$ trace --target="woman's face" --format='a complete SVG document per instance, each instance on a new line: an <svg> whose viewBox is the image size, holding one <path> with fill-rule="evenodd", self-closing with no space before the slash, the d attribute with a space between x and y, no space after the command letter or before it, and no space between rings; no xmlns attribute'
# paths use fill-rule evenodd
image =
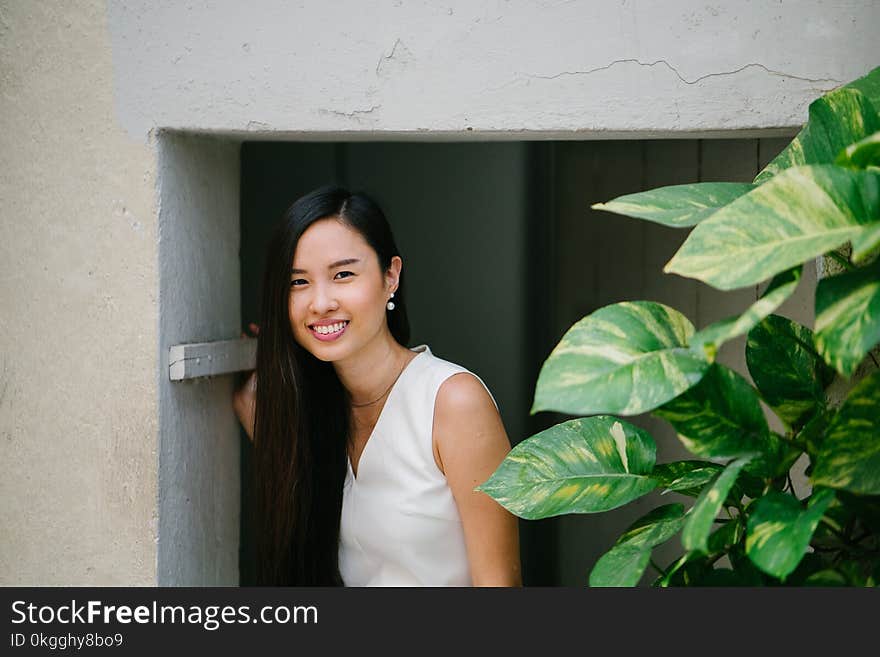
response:
<svg viewBox="0 0 880 657"><path fill-rule="evenodd" d="M382 338L389 332L386 317L386 303L397 288L402 260L395 255L388 271L382 273L376 253L360 233L334 218L327 218L314 222L300 237L295 250L290 279L289 316L294 336L297 342L321 361L339 361L349 357Z"/></svg>

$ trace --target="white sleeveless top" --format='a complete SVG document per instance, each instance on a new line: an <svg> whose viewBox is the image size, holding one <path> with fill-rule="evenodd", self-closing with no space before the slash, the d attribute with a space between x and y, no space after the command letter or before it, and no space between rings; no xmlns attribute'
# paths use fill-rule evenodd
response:
<svg viewBox="0 0 880 657"><path fill-rule="evenodd" d="M435 399L441 384L454 374L469 370L434 356L426 344L412 349L419 353L407 365L392 388L360 458L356 479L349 460L344 488L340 530L339 565L343 582L348 586L472 586L471 577L460 516L447 480L435 462L432 446L432 434Z"/></svg>

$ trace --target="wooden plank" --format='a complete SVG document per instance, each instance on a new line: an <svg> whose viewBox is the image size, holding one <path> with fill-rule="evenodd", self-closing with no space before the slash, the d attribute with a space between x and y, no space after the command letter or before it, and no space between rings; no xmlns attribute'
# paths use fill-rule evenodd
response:
<svg viewBox="0 0 880 657"><path fill-rule="evenodd" d="M691 322L696 322L697 302L697 281L677 275L664 273L663 268L676 252L689 234L690 229L678 229L644 221L645 238L644 259L640 264L644 278L641 298L665 304L674 308L685 315ZM699 142L695 140L650 140L643 142L644 156L643 189L647 190L670 185L691 183L699 181ZM692 458L691 454L685 449L668 423L646 413L635 418L636 424L649 432L655 439L659 461L667 462ZM670 560L677 555L662 549L657 554L662 554L664 559ZM672 551L679 548L676 544Z"/></svg>
<svg viewBox="0 0 880 657"><path fill-rule="evenodd" d="M666 304L680 311L692 321L696 321L696 281L674 274L666 274L662 270L688 236L690 229L678 229L644 221L645 241L644 258L640 264L644 278L641 298ZM652 140L644 142L645 155L644 160L643 189L647 190L670 185L691 183L699 181L699 142L695 140Z"/></svg>
<svg viewBox="0 0 880 657"><path fill-rule="evenodd" d="M592 241L589 245L589 258L594 267L593 291L591 307L585 307L576 319L600 307L622 301L640 299L643 292L645 232L645 221L602 211L594 211L587 206L585 220L590 224ZM642 143L638 141L602 141L590 143L593 157L592 183L593 193L589 202L606 201L621 195L640 191L643 171L643 158Z"/></svg>
<svg viewBox="0 0 880 657"><path fill-rule="evenodd" d="M791 142L793 137L783 137L779 138L765 138L759 139L759 158L758 165L760 171L771 161Z"/></svg>
<svg viewBox="0 0 880 657"><path fill-rule="evenodd" d="M756 174L759 156L759 141L754 139L715 139L715 140L701 140L701 162L700 181L705 182L752 182Z"/></svg>
<svg viewBox="0 0 880 657"><path fill-rule="evenodd" d="M707 182L751 182L758 171L760 143L755 139L703 140L701 154L701 180ZM757 299L757 291L755 286L728 291L719 291L703 283L697 283L697 314L695 324L698 330L727 317L740 314ZM731 368L750 380L745 358L745 336L741 336L723 345L717 357L718 362Z"/></svg>
<svg viewBox="0 0 880 657"><path fill-rule="evenodd" d="M592 173L595 166L595 156L591 142L562 142L556 145L555 154L556 159L554 185L555 212L557 228L556 242L555 307L553 332L557 340L576 322L595 307L595 289L598 285L598 261L592 249L594 228L592 223L587 220L590 204L595 200L595 181Z"/></svg>
<svg viewBox="0 0 880 657"><path fill-rule="evenodd" d="M175 381L227 374L254 369L256 364L256 352L257 340L252 338L242 338L232 340L175 345L169 348L169 372L170 380Z"/></svg>

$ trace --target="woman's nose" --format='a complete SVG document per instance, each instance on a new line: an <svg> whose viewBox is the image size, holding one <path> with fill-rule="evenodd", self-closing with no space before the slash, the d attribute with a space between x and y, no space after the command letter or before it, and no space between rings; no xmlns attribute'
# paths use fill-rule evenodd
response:
<svg viewBox="0 0 880 657"><path fill-rule="evenodd" d="M316 285L314 289L314 293L311 299L310 308L315 314L323 315L334 310L338 309L338 303L330 287L321 285Z"/></svg>

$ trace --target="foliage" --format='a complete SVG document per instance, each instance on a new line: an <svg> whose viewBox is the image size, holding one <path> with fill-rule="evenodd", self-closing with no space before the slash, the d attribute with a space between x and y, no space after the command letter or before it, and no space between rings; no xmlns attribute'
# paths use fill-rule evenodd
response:
<svg viewBox="0 0 880 657"><path fill-rule="evenodd" d="M546 360L538 378L532 413L547 410L585 416L559 424L518 444L489 479L478 487L521 518L535 519L570 513L596 513L618 508L656 489L696 498L690 509L679 503L662 505L635 522L597 562L588 577L591 586L633 586L650 565L659 571L654 585L876 585L880 572L880 372L852 378L875 360L871 352L880 341L880 67L811 103L807 125L751 183L704 183L670 186L617 198L593 207L692 231L664 270L697 279L723 291L770 281L762 297L742 313L698 330L677 310L651 301L622 302L600 308L572 326ZM819 280L815 296L816 321L813 331L773 312L795 291L804 263L823 256L840 261L846 272ZM655 441L647 432L614 416L648 412L669 422L695 459L657 465ZM747 334L746 362L754 384L714 360L725 341ZM683 556L663 568L652 561L652 549L680 534ZM811 491L794 491L789 469L805 454ZM842 402L827 392L834 380L851 387ZM765 413L774 412L786 429L783 436L770 430ZM849 245L848 258L838 252Z"/></svg>

